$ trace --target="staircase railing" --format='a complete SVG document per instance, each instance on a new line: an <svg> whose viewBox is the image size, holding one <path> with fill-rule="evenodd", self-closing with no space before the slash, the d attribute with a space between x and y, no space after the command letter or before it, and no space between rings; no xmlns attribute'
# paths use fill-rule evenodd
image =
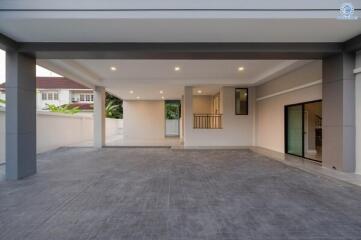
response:
<svg viewBox="0 0 361 240"><path fill-rule="evenodd" d="M193 128L196 129L221 129L222 127L222 114L194 114L193 123Z"/></svg>

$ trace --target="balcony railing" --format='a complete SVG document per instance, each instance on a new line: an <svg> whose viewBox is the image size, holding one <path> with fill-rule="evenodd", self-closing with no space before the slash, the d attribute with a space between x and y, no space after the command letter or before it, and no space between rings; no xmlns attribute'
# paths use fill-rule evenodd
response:
<svg viewBox="0 0 361 240"><path fill-rule="evenodd" d="M193 124L193 128L196 129L221 129L222 127L222 114L194 114Z"/></svg>

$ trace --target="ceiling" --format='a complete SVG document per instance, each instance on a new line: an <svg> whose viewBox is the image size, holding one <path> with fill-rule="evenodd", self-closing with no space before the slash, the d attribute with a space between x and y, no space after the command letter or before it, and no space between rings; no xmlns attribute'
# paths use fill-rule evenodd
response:
<svg viewBox="0 0 361 240"><path fill-rule="evenodd" d="M257 42L343 42L361 34L361 1L353 1L358 20L339 20L340 13L339 9L343 1L338 0L318 1L309 0L297 1L275 0L270 1L258 0L222 0L185 0L181 1L165 0L145 0L141 1L127 0L116 0L106 1L90 0L86 2L70 0L57 1L35 0L31 1L21 0L17 1L3 0L0 9L0 32L19 42L163 42L234 42L238 43ZM164 91L163 96L168 99L179 99L183 93L184 86L191 85L202 90L202 94L214 94L222 85L243 86L253 86L272 79L307 63L307 61L285 60L134 60L53 60L38 60L38 64L62 75L89 86L102 85L119 97L126 99L135 99L138 95L142 99L161 99L160 89ZM175 66L180 66L181 70L177 72L173 71ZM236 69L240 66L244 66L245 70L240 72ZM109 66L115 66L118 71L111 71ZM129 90L135 91L130 95Z"/></svg>
<svg viewBox="0 0 361 240"><path fill-rule="evenodd" d="M29 42L342 42L361 34L361 19L352 21L343 21L335 19L264 19L230 18L198 19L194 18L180 19L167 18L158 19L154 18L150 19L145 18L139 19L93 19L89 18L85 19L54 19L12 18L2 17L0 11L0 32L18 41Z"/></svg>
<svg viewBox="0 0 361 240"><path fill-rule="evenodd" d="M217 93L221 86L252 86L257 85L286 73L299 67L310 61L298 60L39 60L38 64L67 77L92 86L97 85L101 85L106 87L108 91L123 99L134 100L138 98L146 100L159 100L163 95L165 99L180 99L183 94L184 86L195 86L195 95L199 89L205 95ZM111 67L116 67L115 71L110 70ZM175 67L179 67L180 71L175 71ZM243 71L238 70L239 67L244 67ZM159 93L163 90L163 94Z"/></svg>

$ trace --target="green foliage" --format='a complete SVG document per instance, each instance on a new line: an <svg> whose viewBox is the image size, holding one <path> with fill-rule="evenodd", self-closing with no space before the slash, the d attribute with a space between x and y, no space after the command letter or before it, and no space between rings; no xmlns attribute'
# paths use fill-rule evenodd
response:
<svg viewBox="0 0 361 240"><path fill-rule="evenodd" d="M105 109L107 118L114 118L119 119L123 118L123 113L122 102L123 101L118 98L108 93L106 93L106 107Z"/></svg>
<svg viewBox="0 0 361 240"><path fill-rule="evenodd" d="M179 103L174 103L176 102L167 103L167 101L165 105L166 111L166 119L172 120L175 119L179 119L180 115Z"/></svg>
<svg viewBox="0 0 361 240"><path fill-rule="evenodd" d="M105 108L106 116L108 118L118 118L116 119L122 118L122 114L119 109L120 109L120 105L116 105L115 103L116 102L112 100L108 102Z"/></svg>
<svg viewBox="0 0 361 240"><path fill-rule="evenodd" d="M6 101L2 99L0 99L0 103L6 104Z"/></svg>
<svg viewBox="0 0 361 240"><path fill-rule="evenodd" d="M67 114L75 114L79 112L80 112L80 110L78 106L76 107L71 107L68 105L57 106L53 104L47 104L47 107L50 112L62 113Z"/></svg>

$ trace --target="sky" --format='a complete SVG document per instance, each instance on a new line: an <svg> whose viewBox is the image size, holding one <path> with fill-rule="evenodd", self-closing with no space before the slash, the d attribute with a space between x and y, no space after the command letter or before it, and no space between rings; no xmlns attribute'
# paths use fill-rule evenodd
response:
<svg viewBox="0 0 361 240"><path fill-rule="evenodd" d="M0 49L0 84L4 82L5 82L5 72L6 74L5 67L6 60L5 55L5 51L4 51ZM36 76L41 77L61 77L61 76L42 67L37 65L36 68Z"/></svg>

